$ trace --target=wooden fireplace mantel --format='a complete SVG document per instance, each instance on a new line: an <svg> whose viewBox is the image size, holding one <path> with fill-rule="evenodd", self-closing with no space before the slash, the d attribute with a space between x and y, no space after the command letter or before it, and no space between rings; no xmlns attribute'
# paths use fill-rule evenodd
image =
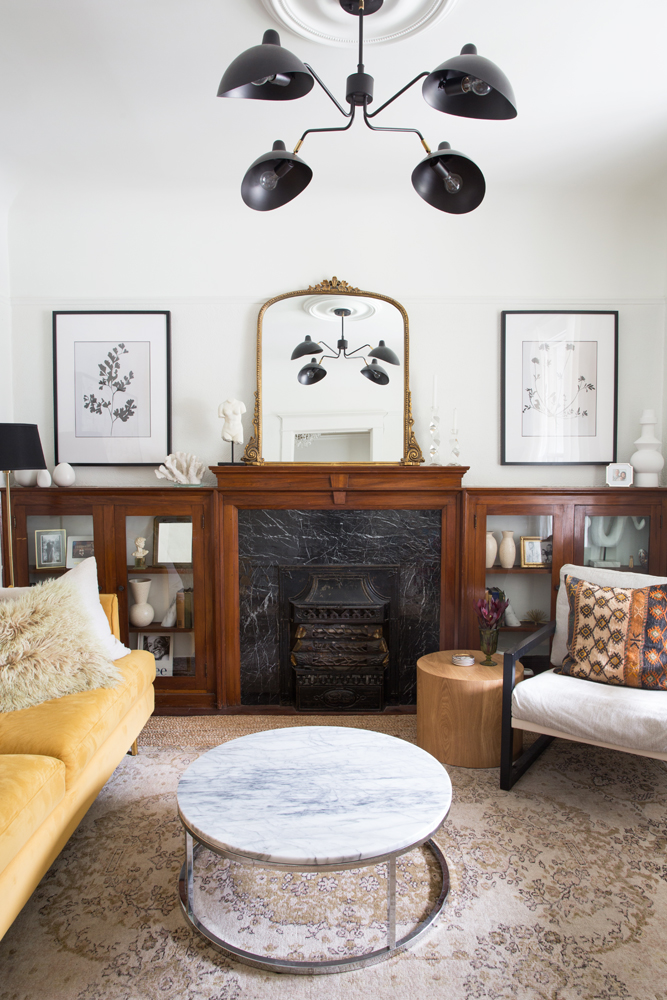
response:
<svg viewBox="0 0 667 1000"><path fill-rule="evenodd" d="M241 465L223 465L209 467L217 479L218 488L227 497L241 500L242 506L288 509L297 506L304 508L334 505L374 508L419 508L433 501L433 494L461 489L461 481L469 466L410 466L398 464L335 464L267 463L259 466Z"/></svg>

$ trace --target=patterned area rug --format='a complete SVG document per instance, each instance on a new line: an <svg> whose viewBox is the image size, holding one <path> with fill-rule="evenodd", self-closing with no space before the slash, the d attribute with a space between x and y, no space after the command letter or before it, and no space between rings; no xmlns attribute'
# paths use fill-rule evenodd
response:
<svg viewBox="0 0 667 1000"><path fill-rule="evenodd" d="M358 1000L469 1000L667 1000L667 953L664 945L667 916L667 769L661 762L556 740L510 794L498 791L498 771L448 768L455 792L452 811L436 838L448 859L452 881L449 900L433 931L417 946L380 965L350 973L313 977L267 974L228 960L184 924L175 893L182 856L182 833L175 812L175 791L180 773L205 749L245 733L288 725L351 725L385 732L415 742L415 718L402 716L342 718L230 716L150 720L141 737L139 757L123 761L0 945L1 1000L247 1000ZM201 903L213 920L222 903L239 941L272 948L275 954L349 955L383 944L386 873L383 866L354 872L295 875L228 865L205 855L199 861ZM434 870L421 850L404 857L398 874L398 919L405 927L427 909L435 888Z"/></svg>

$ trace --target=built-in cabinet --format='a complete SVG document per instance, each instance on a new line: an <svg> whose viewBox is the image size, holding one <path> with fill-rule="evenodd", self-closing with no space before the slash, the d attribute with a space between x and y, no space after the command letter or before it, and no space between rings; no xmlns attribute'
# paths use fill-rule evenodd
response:
<svg viewBox="0 0 667 1000"><path fill-rule="evenodd" d="M157 653L160 675L156 680L157 710L164 713L242 710L239 587L244 585L239 565L239 512L245 510L437 510L441 527L439 648L478 647L478 629L472 603L489 591L501 592L510 600L515 618L503 625L499 649L506 649L553 617L562 563L601 565L667 576L667 489L463 489L460 484L465 468L380 466L274 466L218 468L218 488L46 489L15 487L12 500L16 584L23 587L58 575L94 550L101 592L118 594L122 639L128 646L149 648ZM137 557L136 538L144 539L145 558ZM7 553L6 525L3 514L3 552ZM150 610L131 610L137 603L149 604ZM547 646L536 654L547 656Z"/></svg>

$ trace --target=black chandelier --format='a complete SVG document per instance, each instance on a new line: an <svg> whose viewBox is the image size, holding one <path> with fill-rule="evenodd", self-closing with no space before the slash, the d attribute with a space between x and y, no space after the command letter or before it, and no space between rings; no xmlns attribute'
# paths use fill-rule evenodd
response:
<svg viewBox="0 0 667 1000"><path fill-rule="evenodd" d="M344 323L345 317L351 315L351 310L346 308L337 308L332 311L341 318L341 336L337 343L337 353L323 354L325 346L330 352L335 350L324 341L314 342L309 335L292 351L291 360L299 359L310 354L322 354L318 362L314 356L299 372L297 377L300 384L311 385L322 380L327 375L327 371L322 365L322 360L326 358L337 359L341 358L364 361L364 366L359 372L373 383L379 385L387 385L390 379L385 369L378 363L378 359L393 365L400 365L400 360L394 351L385 345L385 340L379 340L379 345L360 359L354 357L371 345L365 344L348 353L348 342L345 338ZM372 358L372 362L368 364L367 357Z"/></svg>
<svg viewBox="0 0 667 1000"><path fill-rule="evenodd" d="M427 155L412 172L412 186L429 205L451 214L463 214L474 210L485 197L485 179L475 163L443 141L433 153L418 129L374 126L371 120L422 78L423 98L436 110L462 117L494 120L516 118L515 98L507 77L492 61L478 55L475 45L465 45L459 55L445 61L431 72L422 72L370 114L368 109L373 100L374 78L365 72L363 57L363 18L382 8L383 0L339 0L342 9L359 18L359 51L357 71L347 78L346 98L351 110L346 111L311 67L283 48L277 30L266 30L261 44L245 51L232 62L224 74L217 96L266 100L292 100L306 95L317 82L348 122L345 126L307 129L290 153L281 140L274 142L272 150L256 159L244 176L240 193L247 206L258 211L269 211L290 202L306 188L312 178L312 170L297 154L306 136L310 133L344 131L351 128L357 107L362 107L365 124L374 131L411 132L419 137Z"/></svg>

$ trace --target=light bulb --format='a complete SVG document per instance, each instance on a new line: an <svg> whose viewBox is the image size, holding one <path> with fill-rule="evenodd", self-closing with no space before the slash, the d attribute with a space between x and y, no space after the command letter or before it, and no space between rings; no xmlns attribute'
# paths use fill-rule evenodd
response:
<svg viewBox="0 0 667 1000"><path fill-rule="evenodd" d="M444 180L444 184L446 191L450 194L454 194L458 193L463 185L462 179L458 174L449 173L447 177Z"/></svg>
<svg viewBox="0 0 667 1000"><path fill-rule="evenodd" d="M284 74L274 74L274 75L261 78L257 80L251 81L253 86L262 86L267 83L271 83L283 87L288 86L291 82L291 76Z"/></svg>
<svg viewBox="0 0 667 1000"><path fill-rule="evenodd" d="M490 85L478 78L464 77L461 82L461 90L466 93L471 92L478 96L486 96L491 92L492 88Z"/></svg>
<svg viewBox="0 0 667 1000"><path fill-rule="evenodd" d="M260 184L264 189L269 191L274 190L277 185L279 178L277 174L274 170L267 170L261 175L259 180Z"/></svg>

